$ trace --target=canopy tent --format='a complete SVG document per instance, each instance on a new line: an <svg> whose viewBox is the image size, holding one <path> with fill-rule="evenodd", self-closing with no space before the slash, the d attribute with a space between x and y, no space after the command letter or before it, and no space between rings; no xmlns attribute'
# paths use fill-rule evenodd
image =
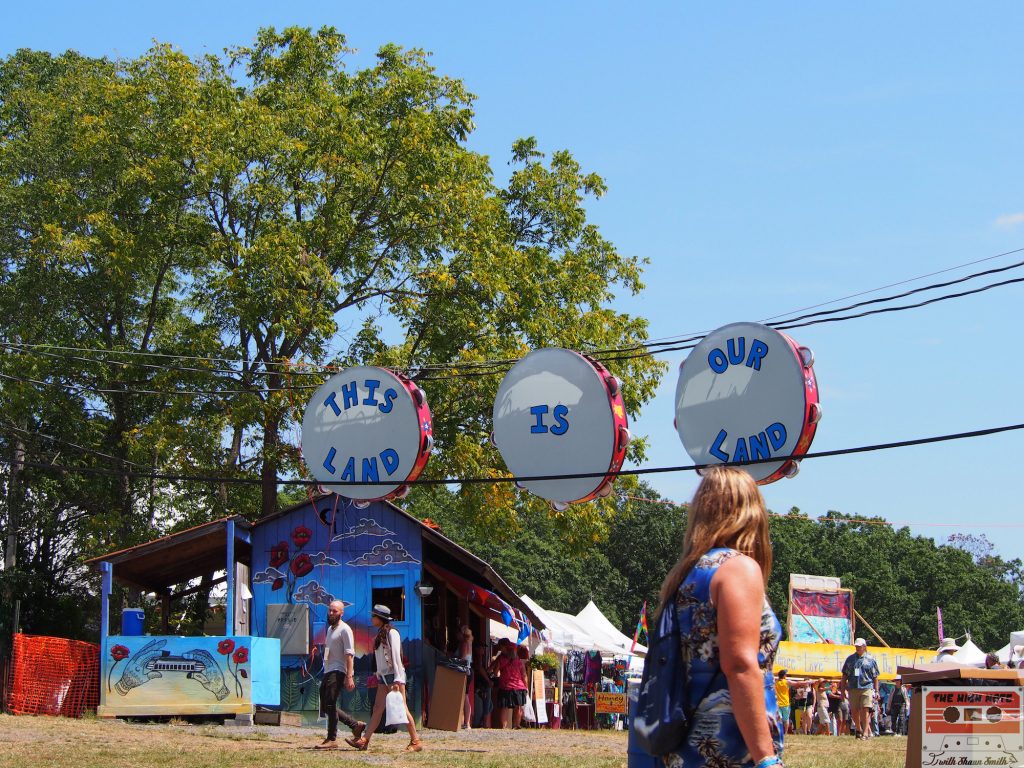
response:
<svg viewBox="0 0 1024 768"><path fill-rule="evenodd" d="M589 651L594 650L611 655L618 653L617 646L610 639L594 635L580 623L578 617L561 612L544 609L524 593L520 598L537 616L544 624L547 629L541 633L549 649L561 653L571 650Z"/></svg>
<svg viewBox="0 0 1024 768"><path fill-rule="evenodd" d="M1024 656L1024 631L1016 631L1010 633L1010 642L996 652L998 657L1001 662L1005 663L1012 659L1019 662Z"/></svg>
<svg viewBox="0 0 1024 768"><path fill-rule="evenodd" d="M981 649L968 638L963 645L949 660L964 666L979 666L984 664L986 655Z"/></svg>
<svg viewBox="0 0 1024 768"><path fill-rule="evenodd" d="M592 600L576 616L577 623L593 637L599 638L602 643L612 648L615 655L622 656L634 656L643 657L648 652L646 647L638 643L634 646L633 639L620 632L603 614Z"/></svg>

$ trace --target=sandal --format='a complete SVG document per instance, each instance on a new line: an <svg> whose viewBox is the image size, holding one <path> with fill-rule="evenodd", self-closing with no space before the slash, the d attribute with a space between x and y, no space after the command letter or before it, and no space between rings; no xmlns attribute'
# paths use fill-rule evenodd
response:
<svg viewBox="0 0 1024 768"><path fill-rule="evenodd" d="M355 749L362 751L366 751L368 747L368 742L366 739L359 737L361 738L345 738L346 743Z"/></svg>
<svg viewBox="0 0 1024 768"><path fill-rule="evenodd" d="M411 741L404 750L407 752L418 752L422 751L422 745L421 741L417 739L416 741Z"/></svg>

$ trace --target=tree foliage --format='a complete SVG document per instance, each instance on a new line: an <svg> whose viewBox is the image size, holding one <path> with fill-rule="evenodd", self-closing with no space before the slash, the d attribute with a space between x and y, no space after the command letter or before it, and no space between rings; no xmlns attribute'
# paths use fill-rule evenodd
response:
<svg viewBox="0 0 1024 768"><path fill-rule="evenodd" d="M936 607L942 607L946 633L956 637L968 632L982 649L1002 648L1011 632L1024 626L1021 567L1019 560L1002 561L985 538L958 535L942 546L929 538L912 535L907 528L895 529L881 518L857 519L833 511L815 521L795 509L784 515L772 515L770 523L774 562L766 594L780 619L785 623L790 573L838 576L855 594L855 608L892 647L936 647ZM608 524L608 536L583 542L558 529L558 520L542 514L525 514L521 527L506 530L502 536L479 539L462 525L458 517L441 508L431 511L431 518L442 523L442 531L492 563L516 591L528 593L544 607L575 614L592 598L615 625L631 636L643 602L655 607L661 582L679 556L686 523L686 509L662 499L655 490L641 483L632 496L619 497L617 513ZM860 619L857 632L877 642Z"/></svg>
<svg viewBox="0 0 1024 768"><path fill-rule="evenodd" d="M335 367L359 364L386 365L411 373L426 391L434 414L433 476L502 475L504 466L489 440L491 405L503 371L531 348L556 345L587 351L631 347L646 338L646 321L611 309L616 291L639 292L642 260L621 254L587 218L586 204L604 194L604 181L562 150L546 156L532 137L513 144L507 185L497 184L489 159L466 146L473 127L473 98L460 80L436 72L425 52L385 45L370 65L353 71L345 37L333 29L261 29L252 44L195 60L162 43L135 59L110 59L22 50L0 62L0 348L0 447L5 461L3 543L23 568L58 590L86 577L80 559L232 512L256 519L278 507L281 477L304 475L296 427L308 395ZM446 500L478 534L543 512L538 504L519 504L509 486L465 486ZM611 362L634 415L652 395L664 367L648 356ZM616 506L606 501L562 512L564 526L585 537L602 536ZM146 479L149 471L259 480L259 487ZM42 466L53 462L93 469L96 475L58 475ZM436 504L435 491L416 491L408 504ZM631 455L643 456L643 440L636 440Z"/></svg>

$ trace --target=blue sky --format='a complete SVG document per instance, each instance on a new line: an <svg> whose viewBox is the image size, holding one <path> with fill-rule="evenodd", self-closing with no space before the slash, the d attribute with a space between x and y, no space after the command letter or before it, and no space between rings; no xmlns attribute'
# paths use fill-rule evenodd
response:
<svg viewBox="0 0 1024 768"><path fill-rule="evenodd" d="M260 25L335 25L359 51L350 64L360 67L386 41L428 49L440 71L463 79L478 97L473 148L489 154L500 177L513 139L534 134L544 150L568 149L609 183L608 195L590 206L591 217L622 251L650 259L643 296L622 298L617 307L649 318L652 338L703 331L741 320L755 321L1024 246L1024 48L1020 44L1024 7L1019 3L880 2L763 4L554 2L509 4L417 3L180 3L22 3L6 8L0 30L0 55L25 47L57 51L72 47L88 55L137 56L156 38L195 55L249 42ZM1024 365L1017 327L1023 288L1012 286L928 308L793 331L795 339L815 351L824 415L812 450L825 450L1023 422L1019 391ZM1024 518L1015 483L1024 436L1018 432L982 439L805 462L799 477L763 489L773 511L797 507L814 516L832 509L860 516L880 515L940 541L957 530L987 535L1005 557L1024 557ZM676 369L684 353L674 352L659 395L632 425L650 438L650 466L689 464L672 425ZM680 502L691 495L697 480L691 473L654 476L653 485ZM984 264L998 267L1023 258L1020 254Z"/></svg>

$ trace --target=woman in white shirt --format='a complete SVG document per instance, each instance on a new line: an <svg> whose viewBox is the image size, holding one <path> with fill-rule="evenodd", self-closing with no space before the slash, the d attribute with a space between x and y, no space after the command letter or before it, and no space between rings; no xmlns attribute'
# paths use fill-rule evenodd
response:
<svg viewBox="0 0 1024 768"><path fill-rule="evenodd" d="M374 643L374 652L378 682L378 690L370 723L363 737L346 739L347 743L359 750L367 750L370 738L383 721L387 694L392 691L400 692L404 700L406 696L406 678L401 656L401 639L397 630L392 627L392 616L388 606L379 604L372 607L371 618L372 624L378 630ZM422 745L414 724L413 717L406 702L407 729L410 736L410 742L405 751L410 752L418 752L422 750Z"/></svg>

